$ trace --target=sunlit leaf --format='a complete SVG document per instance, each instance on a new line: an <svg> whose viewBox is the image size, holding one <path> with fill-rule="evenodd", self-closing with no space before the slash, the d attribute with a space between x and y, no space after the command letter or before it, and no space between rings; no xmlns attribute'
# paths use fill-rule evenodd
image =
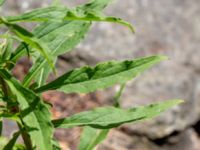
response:
<svg viewBox="0 0 200 150"><path fill-rule="evenodd" d="M11 23L12 21L12 23L19 22L28 22L35 21L39 22L44 21L62 21L66 14L68 10L67 7L61 6L50 6L52 7L43 8L39 8L23 14L21 15L16 16L12 16L6 17L6 20Z"/></svg>
<svg viewBox="0 0 200 150"><path fill-rule="evenodd" d="M120 62L114 61L109 62L101 63L94 67L87 67L87 66L77 69L68 72L63 75L55 80L35 90L35 91L39 93L42 92L49 90L57 90L62 91L66 93L85 93L92 92L98 89L104 89L114 85L115 84L122 84L132 79L145 70L156 64L161 61L166 59L166 57L162 56L150 56L152 57L141 58L133 60L128 60Z"/></svg>
<svg viewBox="0 0 200 150"><path fill-rule="evenodd" d="M161 113L178 104L184 102L181 100L167 100L169 101L161 102L157 103L146 106L142 106L129 109L124 109L113 107L107 107L97 108L91 111L82 112L78 114L76 114L70 117L61 119L53 120L53 123L56 128L69 128L79 126L90 126L95 128L104 129L108 129L120 126L121 124L140 121L152 118L159 115Z"/></svg>

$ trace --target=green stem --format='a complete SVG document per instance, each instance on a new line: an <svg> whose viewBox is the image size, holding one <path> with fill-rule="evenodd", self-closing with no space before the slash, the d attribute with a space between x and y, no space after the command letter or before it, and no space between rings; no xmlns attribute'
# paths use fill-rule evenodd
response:
<svg viewBox="0 0 200 150"><path fill-rule="evenodd" d="M19 115L20 121L21 119L22 124L17 123L19 128L21 132L22 137L25 145L27 149L28 150L33 150L31 140L28 134L23 126L22 127L23 121L22 119ZM8 87L6 83L2 77L0 75L0 83L2 87L2 91L3 91L5 97L7 97L11 94L8 92L10 92ZM14 110L19 110L18 106L16 105L17 106L9 107L12 113L13 111Z"/></svg>
<svg viewBox="0 0 200 150"><path fill-rule="evenodd" d="M126 84L127 83L124 83L120 85L120 89L119 90L114 97L114 106L116 107L120 107L120 98L122 94L124 88Z"/></svg>
<svg viewBox="0 0 200 150"><path fill-rule="evenodd" d="M28 150L33 150L32 145L32 143L30 137L24 128L21 124L17 123L18 126L21 132L22 138L27 149ZM22 123L22 120L20 117L21 121Z"/></svg>

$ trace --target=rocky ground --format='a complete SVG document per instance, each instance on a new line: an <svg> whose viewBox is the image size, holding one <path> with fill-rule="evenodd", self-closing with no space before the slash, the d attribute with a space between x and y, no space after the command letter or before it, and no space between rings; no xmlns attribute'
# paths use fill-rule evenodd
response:
<svg viewBox="0 0 200 150"><path fill-rule="evenodd" d="M95 23L85 40L72 52L61 57L57 65L61 74L65 71L77 66L81 66L85 64L93 65L100 61L129 59L147 55L160 54L168 56L169 60L144 73L133 82L128 83L122 97L122 105L124 108L175 98L185 99L185 104L174 108L155 119L143 123L133 124L129 124L111 131L108 138L98 149L101 150L179 150L199 150L200 117L200 67L200 49L200 0L194 0L126 0L124 1L116 0L113 4L106 9L106 14L117 16L121 17L135 25L136 31L135 36L127 29L119 25L107 23ZM55 108L52 110L55 117L67 116L80 111L103 105L107 105L112 103L112 97L116 88L106 90L87 95L68 95L52 92L44 94L44 98L54 104ZM37 1L29 0L8 0L4 10L11 10L8 14L15 14L24 11L33 7L45 6L50 0ZM71 130L60 130L56 132L55 136L59 138L64 148L71 147L71 149L76 149L77 140L79 136L80 129L75 129ZM64 0L62 1L71 6L75 4L84 2L86 0ZM18 65L16 72L21 73L19 70L24 69L23 62Z"/></svg>

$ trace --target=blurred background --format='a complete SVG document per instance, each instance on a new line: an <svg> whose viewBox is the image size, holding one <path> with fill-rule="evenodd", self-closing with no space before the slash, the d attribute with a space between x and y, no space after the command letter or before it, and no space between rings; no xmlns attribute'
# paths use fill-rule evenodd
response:
<svg viewBox="0 0 200 150"><path fill-rule="evenodd" d="M71 52L60 57L57 64L59 73L61 74L75 67L86 65L93 65L101 61L112 60L122 60L158 54L168 56L169 60L161 63L146 72L133 81L128 83L121 98L122 107L127 108L175 98L184 99L186 103L176 107L156 118L142 123L132 124L127 124L111 131L106 141L101 144L97 149L100 150L200 150L200 53L200 0L115 0L105 11L106 15L117 16L135 25L136 33L132 34L128 29L118 24L106 23L94 23L89 33L83 41ZM117 86L112 88L90 94L83 94L79 95L75 94L66 94L54 92L48 92L43 95L44 99L50 102L55 106L52 111L55 118L68 116L81 111L90 109L99 106L109 105L113 103L113 97L118 88ZM33 8L44 7L51 3L51 0L7 0L2 12L8 15L15 15L24 12ZM59 141L64 150L75 150L80 136L81 129L77 128L68 130L57 130L55 136ZM23 77L22 72L25 72L29 65L24 58L18 64L14 71L15 75L19 78ZM74 6L86 2L86 0L62 0L62 2L68 6ZM14 128L11 122L6 126ZM10 131L7 129L6 134L9 136Z"/></svg>

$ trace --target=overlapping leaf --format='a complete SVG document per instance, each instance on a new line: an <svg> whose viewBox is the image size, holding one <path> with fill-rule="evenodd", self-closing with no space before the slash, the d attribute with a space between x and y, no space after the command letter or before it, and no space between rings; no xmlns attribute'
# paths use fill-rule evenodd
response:
<svg viewBox="0 0 200 150"><path fill-rule="evenodd" d="M80 22L75 21L71 22L67 21L65 21L61 23L44 23L37 28L35 29L34 34L40 39L46 43L51 50L52 48L52 53L54 61L55 62L58 55L68 52L83 39L85 34L88 30L90 25L90 23ZM44 83L50 71L50 67L48 65L46 60L41 57L39 57L35 62L35 63L32 67L29 72L26 76L23 82L24 86L28 86L30 82L34 79L37 81L41 80L39 78L40 76L42 80ZM19 53L25 53L23 52L19 50Z"/></svg>
<svg viewBox="0 0 200 150"><path fill-rule="evenodd" d="M28 31L24 28L16 24L12 24L7 21L8 20L3 19L2 20L4 24L5 25L13 32L23 41L28 44L33 48L34 48L40 52L41 54L46 60L53 69L55 69L53 63L52 56L49 49L46 45L45 43L44 43L36 37L30 32Z"/></svg>
<svg viewBox="0 0 200 150"><path fill-rule="evenodd" d="M120 62L114 61L103 63L98 64L96 67L87 67L87 66L77 69L70 71L48 84L36 89L36 92L41 92L49 90L54 90L54 89L68 93L73 93L71 92L80 93L85 93L92 92L98 89L104 89L118 83L118 84L122 84L132 79L145 70L149 68L153 65L161 61L167 57L161 56L150 56L152 57L141 58L133 60Z"/></svg>
<svg viewBox="0 0 200 150"><path fill-rule="evenodd" d="M87 33L91 23L87 21L77 21L73 20L75 21L63 21L62 23L54 22L47 22L42 24L34 30L33 34L39 39L40 39L45 42L52 51L52 55L54 55L54 62L56 61L56 57L61 54L68 52L74 48L84 37L85 34ZM25 78L23 82L24 86L28 86L33 79L34 79L39 82L41 81L44 82L38 85L43 85L50 71L49 67L46 62L47 61L40 57L36 60L36 64L34 64L30 71ZM95 0L90 3L83 5L79 7L79 10L92 11L100 11L112 0ZM14 61L18 59L21 55L25 54L24 46L21 45L13 56L12 59Z"/></svg>
<svg viewBox="0 0 200 150"><path fill-rule="evenodd" d="M53 123L56 128L69 128L79 126L90 126L96 128L103 129L107 129L119 126L120 125L126 123L139 121L149 119L154 117L165 111L170 108L182 102L182 100L168 100L168 101L152 104L147 106L143 106L129 109L123 109L112 107L108 107L98 108L91 111L82 112L71 117L66 118L62 119L54 120Z"/></svg>
<svg viewBox="0 0 200 150"><path fill-rule="evenodd" d="M50 114L48 109L45 104L41 101L39 97L37 96L31 91L27 89L22 86L13 78L11 76L7 71L1 69L0 72L0 76L3 77L11 90L16 96L18 101L21 112L22 119L26 126L26 129L30 135L32 142L41 150L50 150L52 149L52 145L51 141L53 132L53 128L50 119Z"/></svg>

